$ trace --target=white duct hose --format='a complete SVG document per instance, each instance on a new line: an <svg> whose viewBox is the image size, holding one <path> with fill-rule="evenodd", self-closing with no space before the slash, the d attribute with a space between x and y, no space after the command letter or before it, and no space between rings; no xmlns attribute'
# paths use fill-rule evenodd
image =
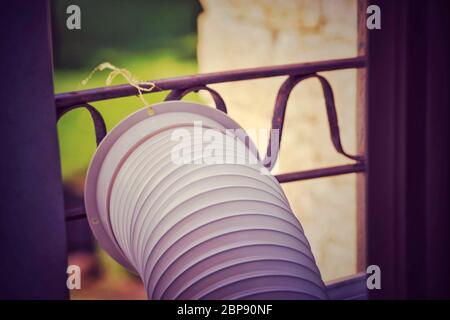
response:
<svg viewBox="0 0 450 320"><path fill-rule="evenodd" d="M148 117L144 109L127 119L110 133L100 147L90 167L86 184L86 206L91 226L103 247L121 263L139 274L143 281L150 299L327 299L326 290L302 227L292 212L283 191L275 178L261 173L264 169L253 152L254 148L243 136L226 134L225 129L235 129L240 127L224 114L211 108L184 102L166 102L152 107L157 113ZM199 121L227 143L209 142L195 127ZM173 139L173 132L180 129L194 137L193 146L180 147L180 142ZM224 153L228 158L233 157L238 164L214 163L216 154L204 152L213 146ZM173 151L178 147L178 154L192 154L192 160L201 160L201 164L190 163L180 164L173 161Z"/></svg>

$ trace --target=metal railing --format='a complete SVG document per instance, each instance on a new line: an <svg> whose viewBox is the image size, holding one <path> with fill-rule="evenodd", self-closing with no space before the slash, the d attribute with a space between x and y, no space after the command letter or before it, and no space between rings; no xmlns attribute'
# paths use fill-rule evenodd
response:
<svg viewBox="0 0 450 320"><path fill-rule="evenodd" d="M272 129L279 129L279 143L281 143L283 127L288 99L293 89L304 80L316 77L320 82L324 96L332 144L337 152L351 160L351 164L280 174L275 176L280 183L284 183L303 180L340 175L365 171L365 163L362 155L351 155L344 151L341 141L338 120L332 88L328 81L317 72L359 68L366 67L366 57L357 57L344 59L255 68L209 73L150 81L154 86L152 91L142 93L149 94L162 91L170 91L165 100L179 100L189 93L204 90L210 93L218 110L227 113L226 103L219 93L207 85L211 84L283 76L288 76L278 90L272 118ZM65 113L78 108L85 108L89 111L94 123L97 145L107 133L105 123L100 112L89 104L92 102L137 95L137 89L130 85L119 85L65 93L55 95L58 121ZM85 218L84 206L66 209L66 221ZM269 156L271 141L269 141L265 157ZM278 154L270 155L275 162Z"/></svg>

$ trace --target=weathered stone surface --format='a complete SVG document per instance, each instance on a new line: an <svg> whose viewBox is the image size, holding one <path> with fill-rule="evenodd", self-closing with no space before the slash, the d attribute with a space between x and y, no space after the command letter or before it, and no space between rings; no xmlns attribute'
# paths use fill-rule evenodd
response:
<svg viewBox="0 0 450 320"><path fill-rule="evenodd" d="M204 11L198 18L198 57L200 73L230 69L351 57L357 54L356 0L300 0L296 1L284 0L201 0ZM284 186L294 212L300 217L325 281L354 273L356 264L356 222L355 177L347 175L332 178L303 182L290 183ZM325 108L320 86L317 80L309 80L295 89L289 101L278 172L286 172L347 163L346 159L335 152L330 141ZM226 101L230 114L245 128L269 128L276 94L284 78L273 78L260 80L214 85ZM323 73L331 82L334 89L344 147L350 152L356 151L355 116L356 72L352 70ZM263 146L260 150L265 150L265 141L261 141Z"/></svg>

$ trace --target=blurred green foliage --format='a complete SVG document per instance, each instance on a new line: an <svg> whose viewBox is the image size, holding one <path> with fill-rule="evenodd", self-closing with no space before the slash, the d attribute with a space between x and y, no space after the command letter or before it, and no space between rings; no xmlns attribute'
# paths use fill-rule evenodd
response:
<svg viewBox="0 0 450 320"><path fill-rule="evenodd" d="M196 27L196 19L201 9L199 2L195 0L132 0L128 1L118 0L52 0L52 27L54 59L55 69L79 68L98 63L98 57L108 60L115 59L114 49L135 53L140 52L147 52L164 48L169 49L180 58L195 59ZM69 30L66 26L66 20L68 16L66 10L69 5L79 5L81 12L81 30Z"/></svg>
<svg viewBox="0 0 450 320"><path fill-rule="evenodd" d="M91 1L83 0L77 1L55 0L52 4L52 27L54 42L54 57L55 63L54 84L56 93L105 86L107 71L96 73L86 86L82 87L80 83L96 65L107 61L119 67L128 69L137 79L148 80L183 75L193 74L197 72L197 65L195 57L196 47L196 18L200 9L198 1L152 1L134 0L130 1L106 0ZM84 175L95 148L95 139L93 125L88 112L84 110L74 110L63 117L59 122L58 127L63 177L65 181ZM136 96L93 103L103 115L109 130L125 117L143 106L141 102ZM71 4L78 4L81 9L82 30L67 30L66 25L66 7ZM146 100L150 103L162 102L167 92L146 94ZM199 101L198 96L190 94L186 99ZM119 76L113 84L126 83Z"/></svg>

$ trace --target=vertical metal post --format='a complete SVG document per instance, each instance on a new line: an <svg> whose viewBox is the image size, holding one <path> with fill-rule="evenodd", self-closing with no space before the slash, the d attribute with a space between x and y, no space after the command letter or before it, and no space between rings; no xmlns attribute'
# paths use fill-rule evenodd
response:
<svg viewBox="0 0 450 320"><path fill-rule="evenodd" d="M367 247L366 200L366 172L356 173L357 229L357 263L356 270L359 272L365 272L367 267ZM366 79L367 75L366 68L357 69L357 90L356 113L356 118L357 154L362 155L367 159L366 150ZM367 38L366 18L367 0L358 0L357 14L358 32L357 38L358 56L365 56L367 52L366 48Z"/></svg>
<svg viewBox="0 0 450 320"><path fill-rule="evenodd" d="M49 5L48 1L18 1L9 1L0 11L1 31L0 81L1 85L0 98L0 153L0 299L63 299L68 298L66 283L67 252L59 153L57 137L52 71L51 38Z"/></svg>
<svg viewBox="0 0 450 320"><path fill-rule="evenodd" d="M426 156L425 199L427 206L427 216L425 232L429 235L426 242L425 269L427 273L426 293L428 298L439 299L450 299L450 201L449 197L450 191L450 143L449 114L450 96L449 92L450 82L450 43L444 38L448 37L450 9L450 2L443 0L435 0L428 3L427 17L428 21L434 21L428 28L427 51L426 55L428 71L426 89L428 94L426 100L427 109L425 123L426 123L425 144L424 152Z"/></svg>
<svg viewBox="0 0 450 320"><path fill-rule="evenodd" d="M371 2L381 7L381 30L372 30L368 32L368 179L367 223L368 227L368 264L380 265L381 271L381 290L370 290L371 298L450 298L450 235L448 231L450 227L448 192L449 182L448 89L449 85L448 70L449 45L446 39L448 27L449 3L441 0L426 2L375 0Z"/></svg>

